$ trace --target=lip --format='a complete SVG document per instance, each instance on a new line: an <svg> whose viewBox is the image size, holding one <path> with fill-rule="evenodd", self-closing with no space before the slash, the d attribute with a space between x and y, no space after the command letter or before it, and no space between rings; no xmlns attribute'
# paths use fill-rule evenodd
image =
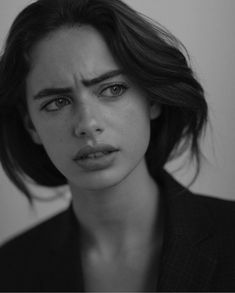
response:
<svg viewBox="0 0 235 293"><path fill-rule="evenodd" d="M80 168L87 172L92 171L97 171L105 169L111 166L113 163L116 157L116 153L120 150L110 145L102 144L100 144L93 147L89 146L86 146L79 150L74 159L74 160Z"/></svg>
<svg viewBox="0 0 235 293"><path fill-rule="evenodd" d="M106 154L111 153L117 151L118 151L118 149L111 145L105 144L98 144L100 145L92 146L85 146L81 148L75 156L74 159L75 161L82 160L86 159L89 155L97 153L104 153Z"/></svg>

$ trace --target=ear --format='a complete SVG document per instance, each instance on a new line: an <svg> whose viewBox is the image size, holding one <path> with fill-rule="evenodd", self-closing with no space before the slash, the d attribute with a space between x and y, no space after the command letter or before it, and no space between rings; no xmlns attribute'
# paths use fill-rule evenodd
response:
<svg viewBox="0 0 235 293"><path fill-rule="evenodd" d="M161 105L158 103L154 101L150 101L150 119L153 120L159 117L161 113L162 109Z"/></svg>
<svg viewBox="0 0 235 293"><path fill-rule="evenodd" d="M23 119L25 128L26 130L30 135L34 143L38 144L42 144L41 138L40 137L34 126L32 121L28 113L26 114L25 114Z"/></svg>

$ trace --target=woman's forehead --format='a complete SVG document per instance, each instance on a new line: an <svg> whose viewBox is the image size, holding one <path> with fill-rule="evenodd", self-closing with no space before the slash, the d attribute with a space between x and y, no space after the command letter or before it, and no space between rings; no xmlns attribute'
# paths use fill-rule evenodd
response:
<svg viewBox="0 0 235 293"><path fill-rule="evenodd" d="M71 79L75 76L80 80L94 78L106 72L119 69L119 68L110 52L106 43L102 37L95 29L90 26L85 26L78 28L64 28L57 31L48 37L39 42L34 48L31 54L31 59L32 65L31 70L28 76L28 80L31 82L41 82L44 80L50 82L62 82L67 79Z"/></svg>

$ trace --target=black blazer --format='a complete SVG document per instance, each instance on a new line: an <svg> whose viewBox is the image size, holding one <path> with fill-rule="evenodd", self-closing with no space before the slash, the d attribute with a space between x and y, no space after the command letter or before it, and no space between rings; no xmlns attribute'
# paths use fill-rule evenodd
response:
<svg viewBox="0 0 235 293"><path fill-rule="evenodd" d="M161 175L156 176L161 189L165 205L165 234L160 266L160 274L155 277L158 281L156 291L235 291L235 202L197 195L192 193L174 180L170 175L164 171ZM70 206L68 210L63 212L5 244L0 250L0 291L58 291L84 291L79 245L79 226Z"/></svg>

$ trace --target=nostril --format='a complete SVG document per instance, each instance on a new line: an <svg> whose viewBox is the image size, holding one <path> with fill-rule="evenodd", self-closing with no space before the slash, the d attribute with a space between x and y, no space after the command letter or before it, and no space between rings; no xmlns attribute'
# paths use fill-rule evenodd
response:
<svg viewBox="0 0 235 293"><path fill-rule="evenodd" d="M81 137L82 136L85 136L87 134L85 133L87 132L84 131L80 132Z"/></svg>
<svg viewBox="0 0 235 293"><path fill-rule="evenodd" d="M85 129L86 128L80 129L75 129L75 135L79 137L89 137L97 135L102 133L103 131L103 129L99 127L92 127Z"/></svg>
<svg viewBox="0 0 235 293"><path fill-rule="evenodd" d="M97 128L96 131L97 132L101 133L102 131L102 129L101 128Z"/></svg>

